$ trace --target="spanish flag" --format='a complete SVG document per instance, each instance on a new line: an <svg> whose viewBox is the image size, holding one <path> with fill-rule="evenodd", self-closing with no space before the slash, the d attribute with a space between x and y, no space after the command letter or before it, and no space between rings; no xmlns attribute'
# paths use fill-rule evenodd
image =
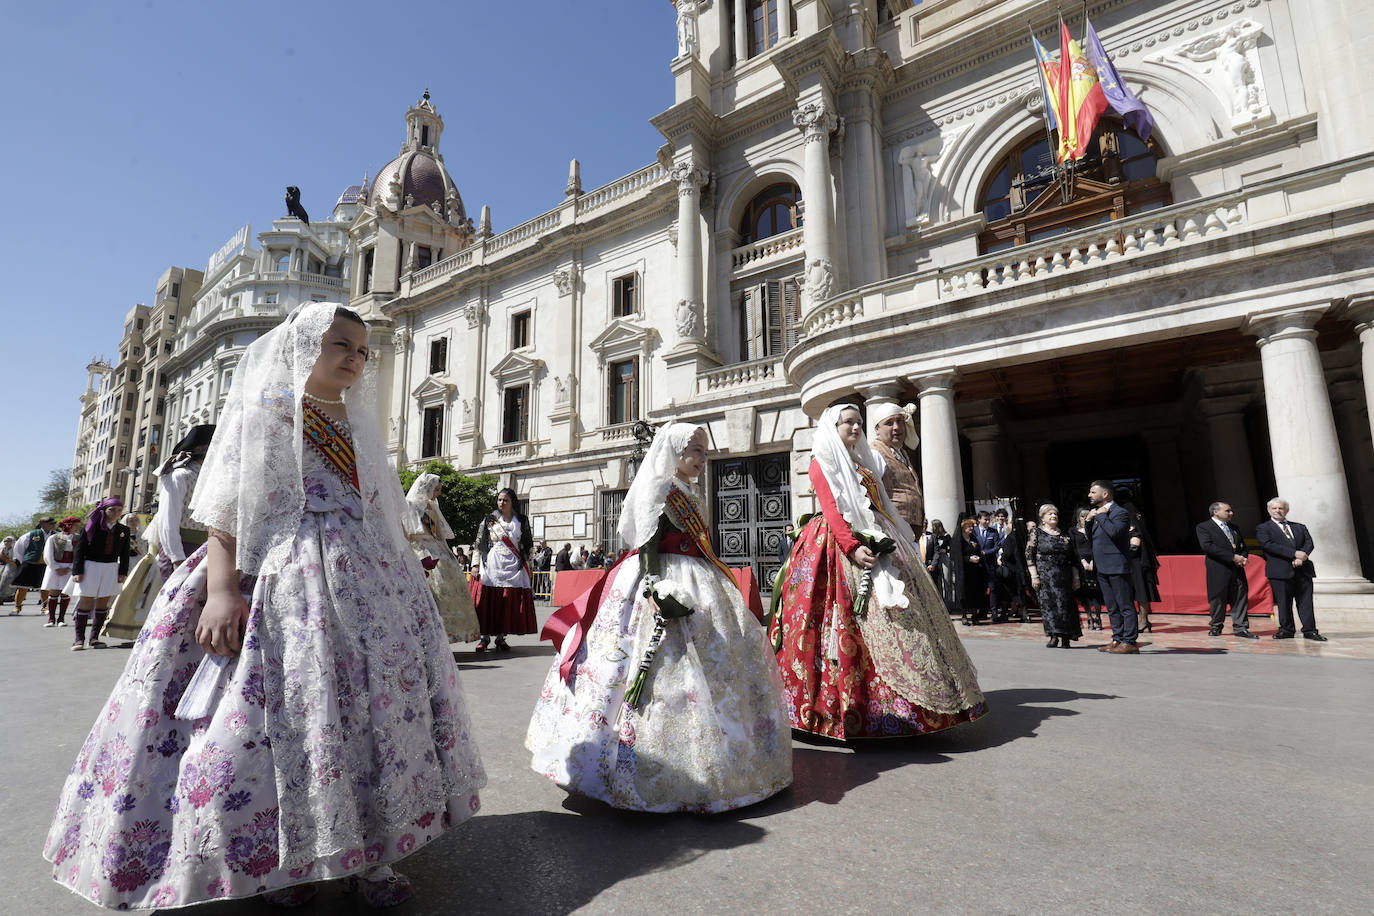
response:
<svg viewBox="0 0 1374 916"><path fill-rule="evenodd" d="M1109 105L1094 67L1088 60L1077 42L1073 40L1066 25L1061 20L1060 91L1059 112L1061 129L1057 157L1060 161L1081 159L1085 153L1100 115Z"/></svg>

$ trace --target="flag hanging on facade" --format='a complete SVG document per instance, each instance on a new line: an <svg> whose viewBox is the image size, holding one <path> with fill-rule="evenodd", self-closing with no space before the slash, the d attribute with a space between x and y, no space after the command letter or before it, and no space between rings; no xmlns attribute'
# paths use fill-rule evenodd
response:
<svg viewBox="0 0 1374 916"><path fill-rule="evenodd" d="M1037 62L1037 68L1046 110L1049 130L1056 130L1060 123L1059 113L1060 85L1060 66L1032 34L1032 39Z"/></svg>
<svg viewBox="0 0 1374 916"><path fill-rule="evenodd" d="M1147 141L1154 125L1153 118L1144 104L1131 92L1122 79L1104 49L1097 34L1089 21L1085 20L1086 28L1085 41L1087 58L1096 71L1104 95L1111 108L1121 116L1126 125L1136 133L1142 141Z"/></svg>
<svg viewBox="0 0 1374 916"><path fill-rule="evenodd" d="M1059 160L1078 160L1084 156L1099 117L1109 105L1094 68L1061 20L1060 91L1060 137Z"/></svg>

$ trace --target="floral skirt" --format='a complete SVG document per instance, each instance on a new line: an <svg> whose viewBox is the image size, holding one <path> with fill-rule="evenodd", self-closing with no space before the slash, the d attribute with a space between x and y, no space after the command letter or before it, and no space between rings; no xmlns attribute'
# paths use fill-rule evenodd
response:
<svg viewBox="0 0 1374 916"><path fill-rule="evenodd" d="M156 600L125 668L65 782L44 851L59 882L95 903L112 908L178 907L218 898L245 897L307 881L345 876L401 858L476 812L485 776L472 739L462 690L428 590L405 562L357 531L362 526L344 512L307 513L286 564L275 575L242 578L239 589L251 609L241 653L225 667L209 715L190 721L173 717L204 656L193 636L205 600L207 573L203 546L170 576Z"/></svg>
<svg viewBox="0 0 1374 916"><path fill-rule="evenodd" d="M502 587L481 584L480 580L475 579L473 591L481 634L489 635L520 635L538 632L532 588Z"/></svg>
<svg viewBox="0 0 1374 916"><path fill-rule="evenodd" d="M525 742L532 755L532 768L568 791L602 800L618 808L643 811L716 813L756 803L782 790L792 782L791 740L781 685L758 621L747 609L735 584L703 559L663 553L663 577L700 598L693 615L667 620L638 711L624 708L623 697L644 656L656 623L651 605L641 594L637 557L621 564L603 590L600 607L580 649L569 684L560 675L560 660L555 658L536 704Z"/></svg>
<svg viewBox="0 0 1374 916"><path fill-rule="evenodd" d="M973 668L933 584L920 561L907 565L897 553L882 562L894 562L905 587L908 608L882 608L872 599L864 619L856 619L854 605L860 570L843 554L823 516L817 515L804 526L793 549L779 609L770 622L769 636L777 650L776 659L789 700L789 714L793 728L836 739L896 737L934 732L976 719L987 711Z"/></svg>
<svg viewBox="0 0 1374 916"><path fill-rule="evenodd" d="M411 539L411 547L419 559L434 558L438 562L428 573L427 581L434 597L445 632L451 642L471 642L479 638L481 632L466 574L447 547L437 538L418 536Z"/></svg>
<svg viewBox="0 0 1374 916"><path fill-rule="evenodd" d="M160 560L166 557L159 550L157 559L146 553L134 567L112 606L110 615L103 634L121 640L135 640L164 581Z"/></svg>

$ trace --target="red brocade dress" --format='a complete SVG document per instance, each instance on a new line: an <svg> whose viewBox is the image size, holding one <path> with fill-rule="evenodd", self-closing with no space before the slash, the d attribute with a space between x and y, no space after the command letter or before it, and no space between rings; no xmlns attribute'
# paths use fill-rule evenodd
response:
<svg viewBox="0 0 1374 916"><path fill-rule="evenodd" d="M875 589L862 620L853 611L862 570L849 557L860 543L841 514L819 464L813 460L808 474L822 510L805 524L792 551L778 611L769 623L769 638L776 649L793 728L836 739L895 737L935 732L979 717L988 711L973 668L936 589L913 546L901 547L883 560L901 580L908 607L882 607ZM894 523L882 513L877 481L862 467L859 472L881 528L890 538L898 533Z"/></svg>

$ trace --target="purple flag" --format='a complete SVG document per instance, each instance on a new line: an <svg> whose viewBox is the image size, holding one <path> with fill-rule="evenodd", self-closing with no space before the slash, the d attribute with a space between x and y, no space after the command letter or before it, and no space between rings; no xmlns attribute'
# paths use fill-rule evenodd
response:
<svg viewBox="0 0 1374 916"><path fill-rule="evenodd" d="M1123 119L1126 125L1135 131L1142 140L1147 142L1154 123L1152 117L1144 105L1129 89L1122 80L1107 54L1090 22L1086 21L1086 40L1084 50L1089 61L1094 67L1108 103Z"/></svg>

